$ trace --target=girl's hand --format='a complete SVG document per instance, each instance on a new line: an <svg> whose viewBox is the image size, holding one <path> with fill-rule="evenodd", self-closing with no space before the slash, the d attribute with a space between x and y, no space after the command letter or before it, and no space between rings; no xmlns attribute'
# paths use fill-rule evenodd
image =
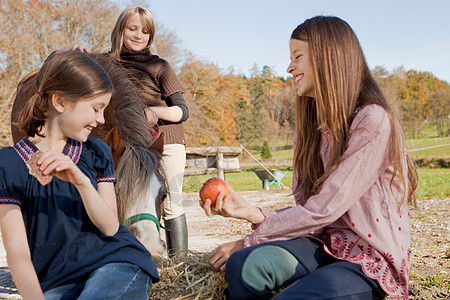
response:
<svg viewBox="0 0 450 300"><path fill-rule="evenodd" d="M229 194L225 196L224 192L222 190L217 197L215 206L213 208L211 199L206 199L205 201L199 200L200 207L201 206L204 210L206 215L208 216L221 215L225 217L233 217L237 218L237 217L229 213L224 213L223 211L219 211L217 208L216 209L219 199L222 204L220 205L223 206L224 198L230 197L230 194ZM230 192L230 193L234 192L230 187L229 185L228 185ZM233 206L235 207L238 205L234 204ZM228 202L232 201L233 200L228 200Z"/></svg>
<svg viewBox="0 0 450 300"><path fill-rule="evenodd" d="M205 203L200 199L200 206L204 209L206 216L219 215L226 217L231 217L239 219L243 219L248 221L254 224L258 224L264 221L265 217L264 216L259 209L251 205L236 192L228 185L230 192L229 194L225 196L223 191L220 192L216 200L216 203L214 207L211 207L211 199L206 199Z"/></svg>
<svg viewBox="0 0 450 300"><path fill-rule="evenodd" d="M75 164L70 157L63 154L52 151L47 151L49 152L44 153L37 163L41 172L45 175L51 174L61 179L62 180L67 181L75 185L80 185L86 183L89 179Z"/></svg>
<svg viewBox="0 0 450 300"><path fill-rule="evenodd" d="M57 50L57 52L62 51L77 50L81 52L88 53L88 54L92 53L92 50L89 48L80 44L72 44Z"/></svg>
<svg viewBox="0 0 450 300"><path fill-rule="evenodd" d="M244 248L244 242L243 240L239 240L233 242L225 243L221 245L212 252L209 255L209 262L211 266L214 270L224 272L226 269L226 264L229 257L235 252L243 248Z"/></svg>

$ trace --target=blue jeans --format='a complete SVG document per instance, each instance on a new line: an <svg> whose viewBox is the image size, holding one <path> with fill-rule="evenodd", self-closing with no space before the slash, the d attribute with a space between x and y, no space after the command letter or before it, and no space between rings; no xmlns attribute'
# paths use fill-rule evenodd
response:
<svg viewBox="0 0 450 300"><path fill-rule="evenodd" d="M226 293L228 299L275 299L279 300L304 299L338 299L343 300L352 299L357 300L382 299L385 295L377 281L366 276L359 265L336 259L324 251L323 246L319 241L304 237L293 239L294 240L270 242L242 249L232 254L228 260L226 267L226 279L228 286ZM285 288L274 297L271 290Z"/></svg>
<svg viewBox="0 0 450 300"><path fill-rule="evenodd" d="M146 274L139 266L128 263L109 263L91 273L85 282L71 283L59 286L45 292L44 295L47 300L55 300L83 299L88 300L97 299L140 299L145 300L149 299L151 291L152 281L151 277Z"/></svg>

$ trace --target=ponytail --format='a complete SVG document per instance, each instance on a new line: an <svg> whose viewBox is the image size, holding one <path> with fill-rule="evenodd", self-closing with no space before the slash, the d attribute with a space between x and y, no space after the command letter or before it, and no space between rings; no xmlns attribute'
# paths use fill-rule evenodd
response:
<svg viewBox="0 0 450 300"><path fill-rule="evenodd" d="M17 125L24 133L28 136L34 137L36 135L41 137L45 137L40 132L44 124L47 117L47 113L50 107L50 95L43 94L40 90L34 94L26 104L19 117Z"/></svg>

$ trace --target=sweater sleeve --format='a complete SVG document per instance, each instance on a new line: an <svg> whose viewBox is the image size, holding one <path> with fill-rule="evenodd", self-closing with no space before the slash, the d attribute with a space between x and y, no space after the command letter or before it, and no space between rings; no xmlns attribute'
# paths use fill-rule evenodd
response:
<svg viewBox="0 0 450 300"><path fill-rule="evenodd" d="M168 62L164 59L160 59L161 69L158 80L162 98L165 98L178 92L184 93L184 89L182 85L179 81L174 71Z"/></svg>
<svg viewBox="0 0 450 300"><path fill-rule="evenodd" d="M243 239L246 246L258 244L275 240L286 240L314 233L337 220L351 208L375 183L387 166L386 152L390 143L390 121L384 109L376 105L370 105L360 110L352 123L350 140L347 148L343 155L343 160L332 174L328 177L319 193L309 198L304 206L299 205L276 213L272 215L267 214L264 222L258 225L255 231Z"/></svg>
<svg viewBox="0 0 450 300"><path fill-rule="evenodd" d="M164 99L168 107L175 106L177 106L181 108L182 112L182 116L178 123L184 122L188 119L189 115L189 110L187 106L186 102L181 92L177 92L177 93L171 95Z"/></svg>

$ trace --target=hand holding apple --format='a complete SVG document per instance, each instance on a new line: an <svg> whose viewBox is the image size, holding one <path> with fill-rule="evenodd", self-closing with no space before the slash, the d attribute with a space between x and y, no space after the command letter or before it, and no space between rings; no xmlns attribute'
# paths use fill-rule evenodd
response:
<svg viewBox="0 0 450 300"><path fill-rule="evenodd" d="M222 191L224 192L224 197L230 193L227 183L221 179L217 177L213 177L215 178L211 178L205 182L199 193L200 199L205 203L206 199L210 199L211 201L211 207L215 207L217 198L221 190Z"/></svg>
<svg viewBox="0 0 450 300"><path fill-rule="evenodd" d="M204 183L204 185L200 191L200 196L201 200L199 201L200 205L208 216L216 215L220 215L224 217L231 217L240 219L244 219L255 224L258 224L264 221L265 217L261 212L259 208L253 206L246 201L240 194L235 192L226 182L218 178L212 178Z"/></svg>

